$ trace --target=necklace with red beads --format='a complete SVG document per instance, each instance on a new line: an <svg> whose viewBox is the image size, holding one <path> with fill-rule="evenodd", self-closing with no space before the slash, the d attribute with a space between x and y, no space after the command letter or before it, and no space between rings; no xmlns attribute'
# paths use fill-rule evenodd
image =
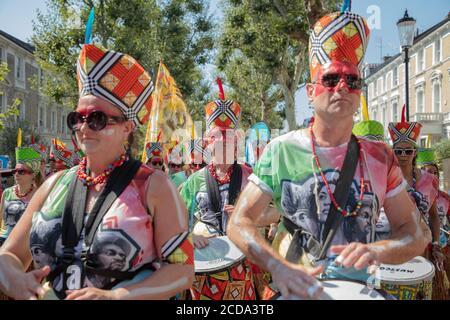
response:
<svg viewBox="0 0 450 320"><path fill-rule="evenodd" d="M83 183L85 185L89 187L95 185L105 182L108 177L112 172L116 168L121 166L124 162L128 160L128 156L126 154L122 154L122 155L105 169L101 174L94 178L90 177L90 173L87 168L87 158L83 157L79 165L77 172L77 176Z"/></svg>
<svg viewBox="0 0 450 320"><path fill-rule="evenodd" d="M214 178L214 179L222 185L225 184L230 183L231 177L233 170L234 166L232 165L228 168L226 173L224 177L221 178L217 175L216 168L215 164L212 162L208 165L208 169L210 173Z"/></svg>
<svg viewBox="0 0 450 320"><path fill-rule="evenodd" d="M31 187L24 193L22 195L19 191L18 185L16 185L14 189L15 195L19 198L24 198L30 194L34 189L34 185L32 183Z"/></svg>
<svg viewBox="0 0 450 320"><path fill-rule="evenodd" d="M315 140L314 134L312 129L314 121L311 121L309 127L311 138L311 146L314 160L319 171L322 179L326 187L329 196L334 207L344 216L356 216L361 208L365 189L365 185L363 168L362 163L363 163L362 158L360 139L357 140L359 147L359 157L360 179L360 193L358 201L354 211L349 212L345 210L340 207L335 199L328 182L322 170L318 156L316 152L314 140Z"/></svg>

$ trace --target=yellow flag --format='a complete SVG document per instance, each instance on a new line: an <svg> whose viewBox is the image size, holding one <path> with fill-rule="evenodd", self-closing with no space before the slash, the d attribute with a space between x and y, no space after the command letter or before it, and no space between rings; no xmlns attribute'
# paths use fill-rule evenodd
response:
<svg viewBox="0 0 450 320"><path fill-rule="evenodd" d="M166 153L176 145L177 141L181 141L179 135L185 134L183 138L189 136L189 130L194 125L174 79L165 65L161 60L155 84L155 89L152 95L153 105L151 110L142 154L141 161L145 163L147 159L145 147L148 142L154 142L159 141Z"/></svg>
<svg viewBox="0 0 450 320"><path fill-rule="evenodd" d="M22 129L20 128L18 129L17 142L17 147L21 147L22 143Z"/></svg>
<svg viewBox="0 0 450 320"><path fill-rule="evenodd" d="M361 93L361 102L362 110L363 120L365 121L369 121L369 116L367 104L365 97L363 93Z"/></svg>

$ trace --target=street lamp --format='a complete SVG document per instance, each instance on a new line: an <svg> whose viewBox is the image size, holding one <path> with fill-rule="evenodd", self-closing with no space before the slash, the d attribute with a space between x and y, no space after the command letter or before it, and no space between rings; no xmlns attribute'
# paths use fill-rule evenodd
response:
<svg viewBox="0 0 450 320"><path fill-rule="evenodd" d="M409 121L409 57L408 52L409 48L413 45L415 29L416 21L414 18L408 16L407 10L405 10L404 17L397 21L397 26L400 40L400 44L404 52L405 74L405 95L406 117L406 121L410 122Z"/></svg>

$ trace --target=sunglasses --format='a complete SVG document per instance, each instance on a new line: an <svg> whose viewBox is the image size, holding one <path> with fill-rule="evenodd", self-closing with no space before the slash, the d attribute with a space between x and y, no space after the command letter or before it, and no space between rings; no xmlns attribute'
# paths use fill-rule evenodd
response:
<svg viewBox="0 0 450 320"><path fill-rule="evenodd" d="M407 155L409 156L414 154L415 149L409 149L411 148L405 149L399 148L395 148L394 150L393 148L395 155Z"/></svg>
<svg viewBox="0 0 450 320"><path fill-rule="evenodd" d="M151 161L151 164L154 166L162 166L163 165L163 161Z"/></svg>
<svg viewBox="0 0 450 320"><path fill-rule="evenodd" d="M206 166L206 163L201 163L203 164L191 164L189 165L191 169L199 170Z"/></svg>
<svg viewBox="0 0 450 320"><path fill-rule="evenodd" d="M24 169L17 169L13 170L14 174L18 173L16 174L20 175L28 175L33 173L34 172Z"/></svg>
<svg viewBox="0 0 450 320"><path fill-rule="evenodd" d="M340 74L330 73L322 76L319 83L324 87L333 88L337 86L341 79L345 79L344 80L348 87L352 90L358 90L362 89L364 83L363 80L356 75L350 74Z"/></svg>
<svg viewBox="0 0 450 320"><path fill-rule="evenodd" d="M169 166L171 168L182 168L183 165L181 164L176 164L170 163Z"/></svg>
<svg viewBox="0 0 450 320"><path fill-rule="evenodd" d="M108 125L112 125L125 122L128 120L122 116L116 116L108 115L101 111L94 111L88 114L89 115L84 115L78 112L74 111L75 112L70 112L67 116L67 124L68 128L72 131L78 131L81 127L84 122L86 122L89 128L94 131L99 131L103 129Z"/></svg>

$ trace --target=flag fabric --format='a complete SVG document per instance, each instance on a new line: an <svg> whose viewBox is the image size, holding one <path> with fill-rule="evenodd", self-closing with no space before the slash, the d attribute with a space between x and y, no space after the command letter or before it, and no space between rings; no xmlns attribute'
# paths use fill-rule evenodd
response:
<svg viewBox="0 0 450 320"><path fill-rule="evenodd" d="M21 147L22 145L22 129L20 128L18 129L17 142L17 147Z"/></svg>
<svg viewBox="0 0 450 320"><path fill-rule="evenodd" d="M180 91L174 79L167 68L161 60L159 67L155 83L155 89L152 95L152 106L145 139L142 152L142 163L147 162L146 145L151 142L160 142L166 154L179 142L189 137L189 133L192 129L193 123L190 115L184 102Z"/></svg>

